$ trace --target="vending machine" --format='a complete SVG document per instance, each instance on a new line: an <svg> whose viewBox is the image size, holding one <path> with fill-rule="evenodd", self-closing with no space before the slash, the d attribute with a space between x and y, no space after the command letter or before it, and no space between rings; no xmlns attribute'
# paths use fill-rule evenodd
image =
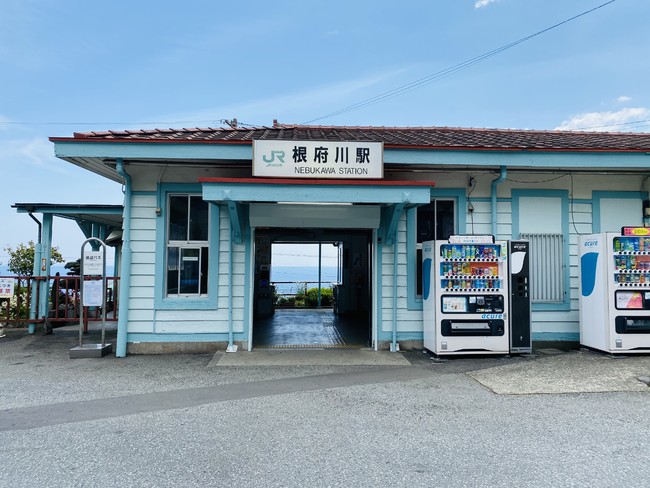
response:
<svg viewBox="0 0 650 488"><path fill-rule="evenodd" d="M450 237L448 241L428 241L423 243L423 291L424 347L437 355L466 354L508 354L510 350L508 245L506 241L495 241L493 236L462 235Z"/></svg>
<svg viewBox="0 0 650 488"><path fill-rule="evenodd" d="M580 345L610 353L650 353L650 229L643 227L623 227L621 233L605 233L579 236L579 295Z"/></svg>
<svg viewBox="0 0 650 488"><path fill-rule="evenodd" d="M510 341L510 353L532 353L532 314L530 290L530 242L526 240L513 240L508 242L509 281L508 286L510 293L509 309Z"/></svg>

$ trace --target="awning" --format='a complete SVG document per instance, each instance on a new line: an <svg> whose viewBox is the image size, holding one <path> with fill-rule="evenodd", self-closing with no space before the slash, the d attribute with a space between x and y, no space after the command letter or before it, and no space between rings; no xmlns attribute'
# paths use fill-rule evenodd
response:
<svg viewBox="0 0 650 488"><path fill-rule="evenodd" d="M243 242L243 205L254 203L287 204L374 205L381 208L385 231L385 241L389 246L394 242L399 218L404 209L430 203L430 192L436 183L429 181L352 180L282 179L244 178L223 178L206 177L198 179L202 186L203 199L214 203L227 205L234 236L236 242Z"/></svg>
<svg viewBox="0 0 650 488"><path fill-rule="evenodd" d="M26 203L16 203L11 207L17 209L17 213L38 213L73 220L77 223L86 237L93 237L93 227L100 230L104 237L109 237L114 231L120 231L122 227L123 211L123 205L77 204ZM112 243L115 244L115 239L112 239Z"/></svg>

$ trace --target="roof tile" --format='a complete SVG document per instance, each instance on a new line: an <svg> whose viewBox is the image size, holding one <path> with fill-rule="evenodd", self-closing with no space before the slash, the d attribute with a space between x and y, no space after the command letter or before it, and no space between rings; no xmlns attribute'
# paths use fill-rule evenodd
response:
<svg viewBox="0 0 650 488"><path fill-rule="evenodd" d="M311 126L278 124L271 127L206 128L156 129L73 133L73 138L88 141L110 140L117 141L180 141L203 142L237 142L248 143L253 140L290 140L377 141L391 147L414 147L443 149L538 150L563 151L574 150L597 151L632 151L641 152L650 151L650 133L588 132L471 128L429 127L379 127L357 126Z"/></svg>

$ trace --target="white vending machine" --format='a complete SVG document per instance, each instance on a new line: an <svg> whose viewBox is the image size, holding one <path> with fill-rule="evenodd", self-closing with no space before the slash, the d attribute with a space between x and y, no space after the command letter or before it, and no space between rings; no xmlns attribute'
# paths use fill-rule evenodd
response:
<svg viewBox="0 0 650 488"><path fill-rule="evenodd" d="M623 227L621 233L605 233L579 236L579 295L580 345L610 353L650 353L650 228Z"/></svg>
<svg viewBox="0 0 650 488"><path fill-rule="evenodd" d="M428 241L423 243L423 291L424 347L437 355L468 354L508 354L510 350L510 329L508 319L509 302L508 281L508 247L505 241L494 241L493 236L475 235L450 236L449 241Z"/></svg>

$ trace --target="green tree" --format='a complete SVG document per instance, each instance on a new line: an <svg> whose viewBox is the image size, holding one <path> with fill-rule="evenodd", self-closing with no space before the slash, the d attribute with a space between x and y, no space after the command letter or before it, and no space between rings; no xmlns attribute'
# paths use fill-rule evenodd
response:
<svg viewBox="0 0 650 488"><path fill-rule="evenodd" d="M5 250L9 255L9 259L7 265L8 270L13 273L20 276L29 276L33 273L35 249L35 245L33 241L29 241L27 245L21 243L14 249L11 247L6 247ZM64 262L64 259L57 247L53 247L51 251L51 264L60 263Z"/></svg>
<svg viewBox="0 0 650 488"><path fill-rule="evenodd" d="M81 260L79 257L77 260L66 263L64 267L67 271L68 269L67 275L72 276L79 276L81 273Z"/></svg>

